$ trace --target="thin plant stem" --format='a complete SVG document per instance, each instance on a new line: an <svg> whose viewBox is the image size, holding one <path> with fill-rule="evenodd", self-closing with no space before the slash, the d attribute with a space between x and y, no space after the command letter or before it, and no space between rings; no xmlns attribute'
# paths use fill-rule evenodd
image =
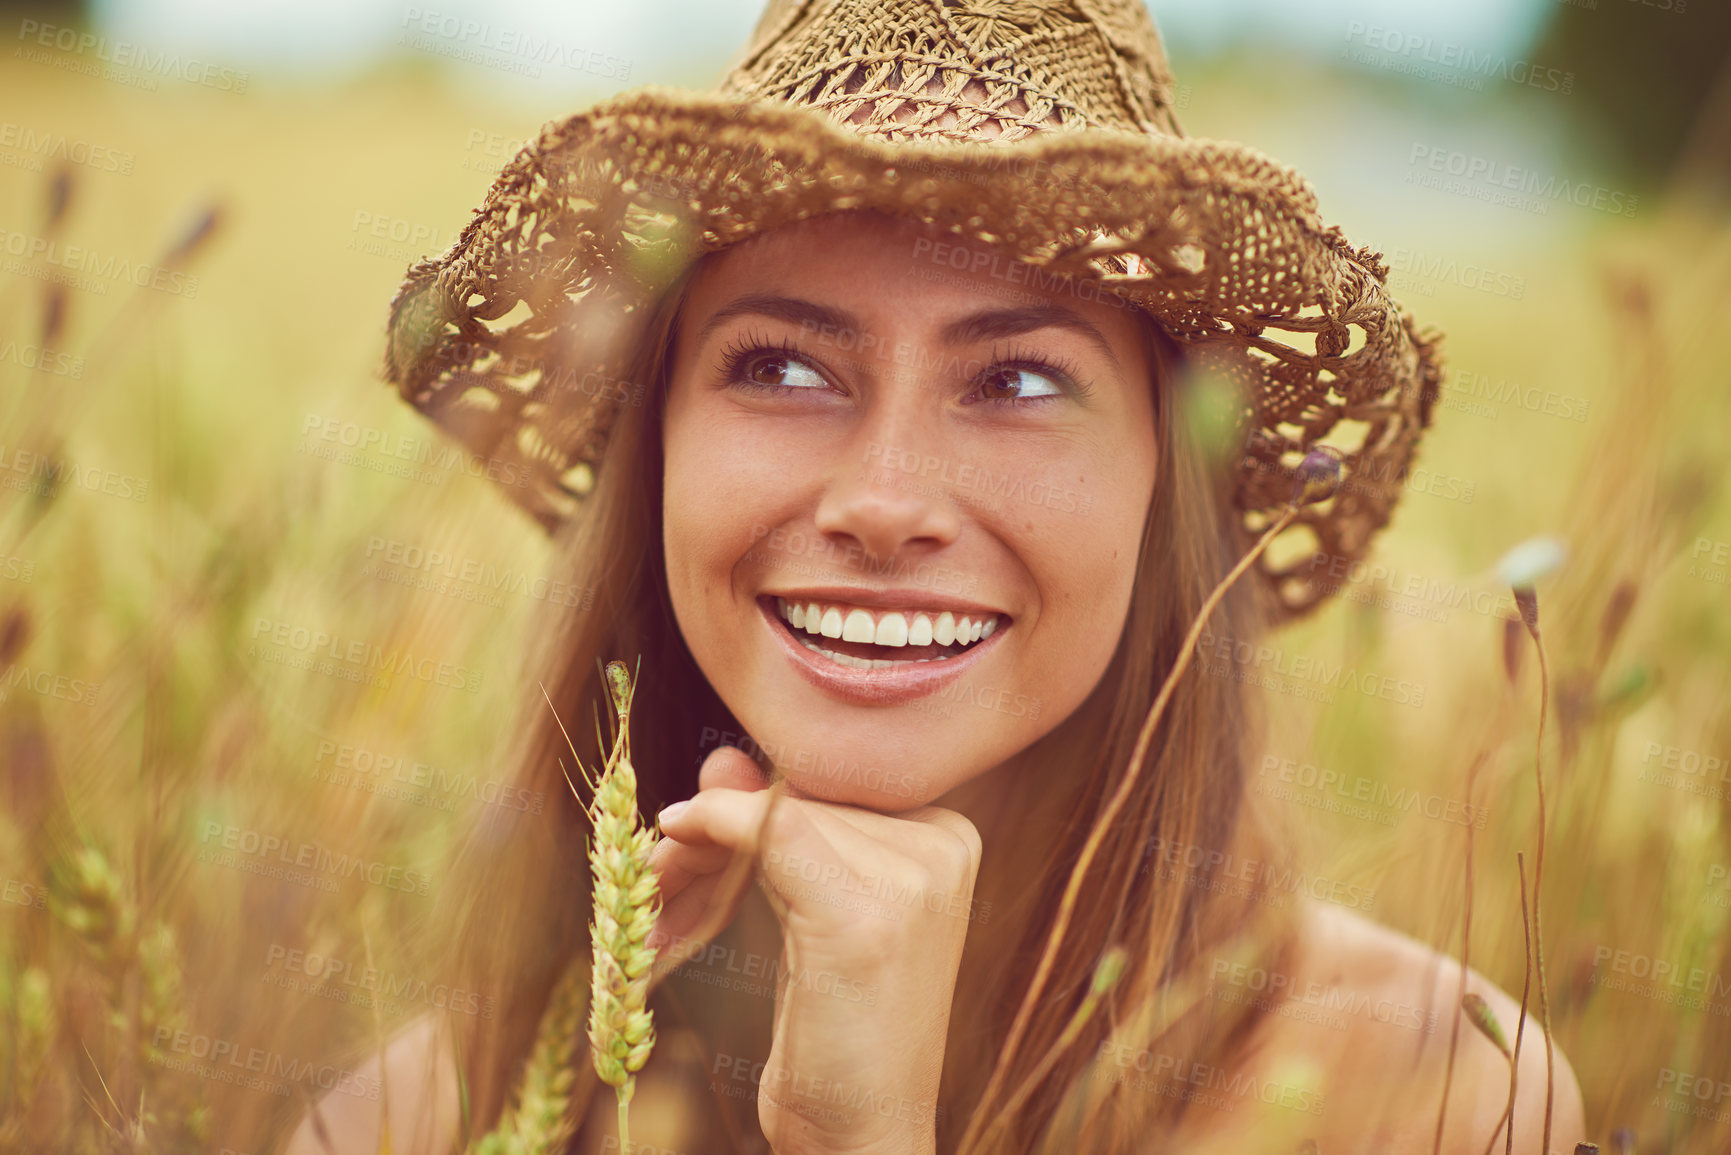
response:
<svg viewBox="0 0 1731 1155"><path fill-rule="evenodd" d="M1497 1132L1507 1127L1505 1155L1512 1153L1513 1129L1513 1113L1517 1091L1519 1058L1530 993L1533 956L1531 927L1528 915L1527 890L1523 855L1517 851L1517 864L1519 875L1524 938L1526 945L1522 995L1513 1052L1510 1058L1510 1079L1508 1100ZM1488 1155L1494 1146L1497 1133L1494 1133L1486 1149Z"/></svg>
<svg viewBox="0 0 1731 1155"><path fill-rule="evenodd" d="M1092 1017L1102 999L1117 979L1116 973L1104 979L1097 973L1096 979L1059 1038L1014 1092L983 1137L988 1140L999 1128L1005 1126L1055 1065L1062 1054L1075 1040ZM1122 969L1122 951L1116 948L1119 952L1118 970Z"/></svg>
<svg viewBox="0 0 1731 1155"><path fill-rule="evenodd" d="M1470 933L1473 913L1475 828L1470 821L1466 827L1466 846L1464 868L1465 882L1460 973L1455 1011L1451 1031L1448 1057L1433 1147L1433 1155L1440 1155L1456 1058L1470 962ZM1490 735L1476 755L1468 770L1467 791L1469 805L1476 805L1476 783L1479 772L1488 760L1492 751L1500 746L1513 701L1513 684L1508 682Z"/></svg>
<svg viewBox="0 0 1731 1155"><path fill-rule="evenodd" d="M1037 969L1027 989L990 1078L957 1151L967 1155L981 1138L981 1128L1007 1076L1010 1058L1015 1054L1029 1025L1033 1011L1055 965L1058 949L1070 924L1085 877L1112 823L1128 800L1140 776L1153 735L1192 656L1201 632L1233 583L1259 558L1274 537L1289 526L1300 510L1297 502L1290 504L1216 586L1198 611L1141 729L1126 772L1100 816L1096 820L1072 871Z"/></svg>
<svg viewBox="0 0 1731 1155"><path fill-rule="evenodd" d="M1530 630L1538 653L1540 670L1541 701L1534 762L1539 808L1539 827L1532 900L1533 942L1540 997L1540 1019L1545 1039L1547 1076L1542 1151L1548 1152L1552 1125L1554 1090L1554 1051L1548 1009L1548 992L1543 959L1540 913L1540 895L1546 838L1546 803L1542 773L1542 751L1548 703L1548 668L1546 650L1536 628Z"/></svg>
<svg viewBox="0 0 1731 1155"><path fill-rule="evenodd" d="M1456 1057L1467 982L1473 895L1473 851L1474 843L1473 828L1469 825L1466 831L1467 844L1465 858L1465 898L1464 903L1459 987L1451 1029L1448 1056L1433 1146L1433 1155L1440 1155Z"/></svg>
<svg viewBox="0 0 1731 1155"><path fill-rule="evenodd" d="M619 1087L617 1091L618 1125L620 1149L622 1155L628 1155L630 1148L628 1120L628 1107L630 1096L626 1087Z"/></svg>

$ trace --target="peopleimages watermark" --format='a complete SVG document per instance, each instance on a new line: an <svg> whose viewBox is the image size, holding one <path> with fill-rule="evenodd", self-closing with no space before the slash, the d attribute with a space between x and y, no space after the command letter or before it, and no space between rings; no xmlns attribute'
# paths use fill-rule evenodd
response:
<svg viewBox="0 0 1731 1155"><path fill-rule="evenodd" d="M1120 1070L1114 1071L1103 1062L1096 1064L1094 1074L1112 1083L1232 1113L1246 1099L1320 1116L1324 1109L1326 1094L1311 1088L1258 1077L1253 1074L1145 1048L1138 1048L1109 1038L1102 1041L1096 1053L1097 1060L1108 1060ZM1132 1077L1126 1073L1132 1069L1148 1078Z"/></svg>
<svg viewBox="0 0 1731 1155"><path fill-rule="evenodd" d="M486 1019L495 1018L497 1002L493 996L395 972L294 947L273 943L266 950L264 982L340 1002L372 1006L375 1000L388 1000L400 1004L418 1004L439 1010Z"/></svg>
<svg viewBox="0 0 1731 1155"><path fill-rule="evenodd" d="M1370 778L1265 754L1258 769L1258 779L1252 783L1252 792L1387 826L1397 826L1404 816L1415 813L1446 824L1485 829L1489 810L1466 802Z"/></svg>
<svg viewBox="0 0 1731 1155"><path fill-rule="evenodd" d="M0 252L17 260L6 262L6 271L19 275L30 275L27 262L39 261L47 267L40 279L47 279L101 295L106 293L108 283L122 283L192 299L198 295L199 278L176 268L137 261L47 237L0 229Z"/></svg>
<svg viewBox="0 0 1731 1155"><path fill-rule="evenodd" d="M0 122L0 148L17 151L19 157L32 163L26 166L32 171L42 171L45 162L54 161L122 175L131 175L137 156L132 152L74 137L61 132L6 120Z"/></svg>
<svg viewBox="0 0 1731 1155"><path fill-rule="evenodd" d="M45 669L31 667L15 662L8 666L1 678L0 702L6 701L14 690L22 688L40 696L86 706L94 706L102 684Z"/></svg>
<svg viewBox="0 0 1731 1155"><path fill-rule="evenodd" d="M47 889L41 885L7 877L0 886L0 902L41 910L47 910Z"/></svg>
<svg viewBox="0 0 1731 1155"><path fill-rule="evenodd" d="M354 215L346 248L370 255L384 257L394 260L414 260L429 252L448 247L456 238L455 234L441 234L437 227L359 208Z"/></svg>
<svg viewBox="0 0 1731 1155"><path fill-rule="evenodd" d="M737 949L722 944L675 936L659 944L660 957L680 960L673 976L727 990L773 999L784 989L809 991L868 1007L877 1006L879 986L809 967L791 968L780 958Z"/></svg>
<svg viewBox="0 0 1731 1155"><path fill-rule="evenodd" d="M517 155L531 140L514 137L480 128L473 128L468 131L465 144L465 152L469 154L462 159L461 168L496 174L503 168L506 162ZM478 145L482 156L474 156Z"/></svg>
<svg viewBox="0 0 1731 1155"><path fill-rule="evenodd" d="M1347 1015L1429 1034L1436 1032L1440 1017L1438 1011L1313 979L1301 980L1293 975L1226 958L1214 957L1211 967L1211 996L1223 1002L1252 1005L1258 1009L1337 1030L1348 1029Z"/></svg>
<svg viewBox="0 0 1731 1155"><path fill-rule="evenodd" d="M884 471L872 476L889 479L893 483L906 479L929 483L935 495L957 490L962 497L978 496L982 500L1012 501L1070 513L1087 513L1093 502L1092 495L1037 479L1031 480L1013 467L996 474L986 467L969 462L957 463L947 459L896 446L870 442L864 459L868 468L875 467Z"/></svg>
<svg viewBox="0 0 1731 1155"><path fill-rule="evenodd" d="M1482 51L1454 42L1351 20L1347 28L1345 55L1357 63L1477 90L1482 89L1484 80L1493 78L1562 95L1573 93L1575 72L1548 67L1502 53ZM1355 51L1353 45L1362 45L1371 52Z"/></svg>
<svg viewBox="0 0 1731 1155"><path fill-rule="evenodd" d="M1455 257L1398 247L1388 255L1389 288L1422 296L1434 296L1436 284L1444 284L1514 300L1523 299L1526 283L1526 278L1471 261L1463 262Z"/></svg>
<svg viewBox="0 0 1731 1155"><path fill-rule="evenodd" d="M968 705L1011 716L1037 720L1043 711L1043 698L1029 696L1006 687L994 687L965 677L942 685L934 692L906 703L909 709L939 718L955 718L957 706Z"/></svg>
<svg viewBox="0 0 1731 1155"><path fill-rule="evenodd" d="M46 497L68 481L79 488L131 501L144 501L149 492L149 480L102 467L72 462L59 457L15 446L9 454L5 445L0 444L0 486Z"/></svg>
<svg viewBox="0 0 1731 1155"><path fill-rule="evenodd" d="M483 672L394 646L390 648L358 638L349 638L321 629L260 616L254 619L248 656L263 660L377 686L389 686L389 675L401 675L444 687L479 693ZM265 642L287 650L270 651Z"/></svg>
<svg viewBox="0 0 1731 1155"><path fill-rule="evenodd" d="M1226 851L1150 836L1143 848L1143 861L1138 874L1153 873L1158 879L1174 881L1239 898L1254 898L1278 909L1284 906L1284 894L1301 894L1365 912L1373 910L1376 890L1311 874L1298 869L1240 857Z"/></svg>
<svg viewBox="0 0 1731 1155"><path fill-rule="evenodd" d="M285 879L309 885L305 878L315 878L318 890L336 890L335 885L324 885L332 880L359 877L365 882L391 890L425 896L430 890L431 876L415 869L336 851L317 842L298 841L207 819L202 825L198 858L201 862L234 867L250 873L271 874L259 866L284 864L291 870L282 873L312 872L302 877Z"/></svg>
<svg viewBox="0 0 1731 1155"><path fill-rule="evenodd" d="M1697 577L1708 583L1722 586L1731 585L1731 542L1714 540L1698 536L1691 549L1688 576Z"/></svg>
<svg viewBox="0 0 1731 1155"><path fill-rule="evenodd" d="M1731 754L1717 755L1649 740L1645 745L1639 780L1720 801L1731 795Z"/></svg>
<svg viewBox="0 0 1731 1155"><path fill-rule="evenodd" d="M1345 690L1420 709L1426 697L1426 686L1340 663L1331 666L1327 659L1301 655L1288 655L1283 647L1233 638L1205 630L1198 640L1197 657L1205 673L1215 676L1230 676L1246 682L1283 690L1305 698L1319 695L1299 692L1301 688L1330 694L1321 700L1332 701L1333 690Z"/></svg>
<svg viewBox="0 0 1731 1155"><path fill-rule="evenodd" d="M770 568L780 568L793 558L816 557L834 561L847 571L863 570L875 577L930 589L935 593L949 593L971 597L978 585L978 575L927 562L912 563L898 558L883 559L853 542L840 548L829 535L760 524L752 526L750 544L768 547L753 551L746 558Z"/></svg>
<svg viewBox="0 0 1731 1155"><path fill-rule="evenodd" d="M547 576L496 566L491 562L471 557L461 557L413 543L373 534L368 541L362 575L436 593L459 600L481 602L495 609L503 605L502 592L532 600L584 611L592 608L596 590Z"/></svg>
<svg viewBox="0 0 1731 1155"><path fill-rule="evenodd" d="M15 56L154 91L157 77L173 76L188 83L239 94L246 91L251 77L247 72L182 56L177 52L108 37L70 27L40 22L33 19L21 19L17 39L30 45L14 51ZM66 56L77 57L88 56L107 67L67 60ZM67 55L55 58L40 49L53 49ZM143 76L129 75L116 69L134 69Z"/></svg>
<svg viewBox="0 0 1731 1155"><path fill-rule="evenodd" d="M1337 488L1337 493L1356 492L1378 495L1392 482L1412 492L1470 504L1476 493L1476 484L1472 479L1438 472L1422 465L1414 466L1408 461L1392 461L1360 460L1351 465ZM1246 454L1240 466L1258 473L1272 473L1282 477L1292 477L1294 466Z"/></svg>
<svg viewBox="0 0 1731 1155"><path fill-rule="evenodd" d="M553 65L611 80L628 81L632 61L566 43L553 36L432 10L409 6L402 17L400 42L406 46L538 78L542 75L540 65Z"/></svg>
<svg viewBox="0 0 1731 1155"><path fill-rule="evenodd" d="M917 261L923 260L932 265L964 273L976 278L982 275L1013 285L1022 285L1039 294L1070 295L1081 301L1097 302L1112 308L1129 308L1131 303L1103 282L1093 278L1078 278L1067 272L1051 272L1040 266L1017 260L1001 252L925 237L914 240L912 257ZM918 268L910 267L909 276L920 276Z"/></svg>
<svg viewBox="0 0 1731 1155"><path fill-rule="evenodd" d="M702 765L712 747L733 746L752 757L761 751L778 770L800 777L803 791L821 796L851 785L919 802L926 801L931 786L923 779L917 780L903 771L865 764L855 759L832 758L826 753L803 749L795 750L773 743L759 743L749 735L705 726L700 731L697 764Z"/></svg>
<svg viewBox="0 0 1731 1155"><path fill-rule="evenodd" d="M1577 180L1446 147L1414 142L1410 148L1406 182L1523 209L1540 215L1547 214L1553 204L1565 204L1633 218L1640 200L1636 195L1583 180ZM1453 183L1442 180L1446 177L1458 178Z"/></svg>
<svg viewBox="0 0 1731 1155"><path fill-rule="evenodd" d="M1720 1075L1704 1075L1663 1067L1659 1072L1653 1105L1673 1114L1684 1114L1716 1123L1731 1122L1731 1108L1724 1105L1731 1096L1731 1081Z"/></svg>
<svg viewBox="0 0 1731 1155"><path fill-rule="evenodd" d="M1388 564L1323 552L1313 553L1307 571L1318 586L1352 601L1440 622L1448 622L1451 611L1463 608L1482 616L1507 618L1519 616L1512 592L1506 587L1486 589L1471 583L1402 571Z"/></svg>
<svg viewBox="0 0 1731 1155"><path fill-rule="evenodd" d="M1437 402L1445 407L1493 419L1497 416L1496 405L1506 405L1526 411L1585 423L1589 410L1589 400L1558 392L1525 386L1505 378L1493 378L1489 375L1462 369L1455 369L1446 374L1443 393Z"/></svg>
<svg viewBox="0 0 1731 1155"><path fill-rule="evenodd" d="M1714 863L1708 867L1706 879L1707 892L1702 898L1703 903L1724 907L1731 907L1731 869L1724 864Z"/></svg>
<svg viewBox="0 0 1731 1155"><path fill-rule="evenodd" d="M234 1041L166 1026L156 1028L151 1041L150 1062L160 1066L287 1097L292 1084L303 1083L310 1098L318 1091L331 1091L377 1101L381 1098L379 1077L359 1074L345 1067L297 1059L260 1047L243 1047ZM183 1055L197 1063L174 1059L171 1055ZM257 1076L263 1076L275 1082L264 1085Z"/></svg>
<svg viewBox="0 0 1731 1155"><path fill-rule="evenodd" d="M85 365L84 357L34 344L8 340L0 348L0 363L15 364L26 370L43 373L52 376L63 376L77 379L82 377Z"/></svg>
<svg viewBox="0 0 1731 1155"><path fill-rule="evenodd" d="M472 773L453 771L328 738L319 740L311 777L316 781L453 812L459 799L534 814L543 813L545 794L495 779L482 779Z"/></svg>
<svg viewBox="0 0 1731 1155"><path fill-rule="evenodd" d="M1700 1010L1722 1017L1731 1017L1731 977L1731 975L1679 961L1601 945L1595 948L1591 984L1605 990L1624 992L1685 1009ZM1610 974L1601 974L1601 967L1607 963Z"/></svg>
<svg viewBox="0 0 1731 1155"><path fill-rule="evenodd" d="M818 889L803 889L799 897L900 921L903 912L892 908L923 908L931 913L962 917L983 924L989 920L992 903L937 889L928 890L916 884L900 882L877 874L858 875L840 863L824 862L770 848L761 856L765 871L772 869L788 879L815 885ZM884 907L873 909L872 903L884 903Z"/></svg>
<svg viewBox="0 0 1731 1155"><path fill-rule="evenodd" d="M765 1061L718 1052L712 1064L710 1091L753 1101L761 1098L806 1120L845 1126L851 1124L858 1114L873 1115L924 1126L942 1121L942 1111L935 1103L919 1102L849 1082L806 1075L784 1067L770 1072Z"/></svg>

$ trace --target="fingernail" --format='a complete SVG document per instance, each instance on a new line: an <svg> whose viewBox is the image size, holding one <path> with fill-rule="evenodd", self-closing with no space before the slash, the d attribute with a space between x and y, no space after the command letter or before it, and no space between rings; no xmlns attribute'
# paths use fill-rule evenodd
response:
<svg viewBox="0 0 1731 1155"><path fill-rule="evenodd" d="M670 821L676 820L679 816L689 805L689 800L674 803L662 809L658 815L658 825L664 826Z"/></svg>

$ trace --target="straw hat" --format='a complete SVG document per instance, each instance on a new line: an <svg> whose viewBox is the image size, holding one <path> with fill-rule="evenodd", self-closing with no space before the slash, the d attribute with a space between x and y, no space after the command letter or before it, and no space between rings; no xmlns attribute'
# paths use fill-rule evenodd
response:
<svg viewBox="0 0 1731 1155"><path fill-rule="evenodd" d="M411 266L392 304L384 374L408 401L488 462L488 473L550 532L575 513L593 487L612 423L624 405L643 403L648 384L627 379L659 297L697 257L790 222L841 210L878 210L922 221L1036 267L1026 285L1085 297L1108 286L1159 320L1202 371L1219 374L1241 389L1240 452L1227 457L1223 482L1247 541L1289 502L1296 463L1317 443L1343 450L1342 484L1333 499L1306 507L1289 534L1309 532L1331 566L1314 565L1310 549L1281 569L1259 562L1282 622L1305 614L1337 587L1325 575L1363 556L1375 531L1387 523L1440 390L1436 334L1421 333L1387 293L1385 262L1323 224L1307 181L1243 144L1186 138L1173 111L1173 81L1155 26L1138 0L771 0L744 55L714 93L639 87L548 126L508 164L450 250Z"/></svg>

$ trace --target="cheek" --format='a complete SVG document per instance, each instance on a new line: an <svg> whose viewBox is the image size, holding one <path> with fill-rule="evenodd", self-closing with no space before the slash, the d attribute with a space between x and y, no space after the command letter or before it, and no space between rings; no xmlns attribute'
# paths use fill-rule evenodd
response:
<svg viewBox="0 0 1731 1155"><path fill-rule="evenodd" d="M663 545L668 584L683 626L695 629L707 617L695 612L699 606L716 606L732 597L732 576L752 563L771 527L778 524L776 506L787 485L786 472L778 472L772 448L751 445L749 432L730 428L713 413L685 402L678 396L671 397L663 435Z"/></svg>
<svg viewBox="0 0 1731 1155"><path fill-rule="evenodd" d="M1137 480L1116 487L1095 489L1087 513L1062 517L1038 548L1023 555L1043 559L1034 579L1041 591L1041 625L1047 637L1041 662L1090 687L1108 664L1122 634L1133 590L1149 503L1148 492Z"/></svg>

